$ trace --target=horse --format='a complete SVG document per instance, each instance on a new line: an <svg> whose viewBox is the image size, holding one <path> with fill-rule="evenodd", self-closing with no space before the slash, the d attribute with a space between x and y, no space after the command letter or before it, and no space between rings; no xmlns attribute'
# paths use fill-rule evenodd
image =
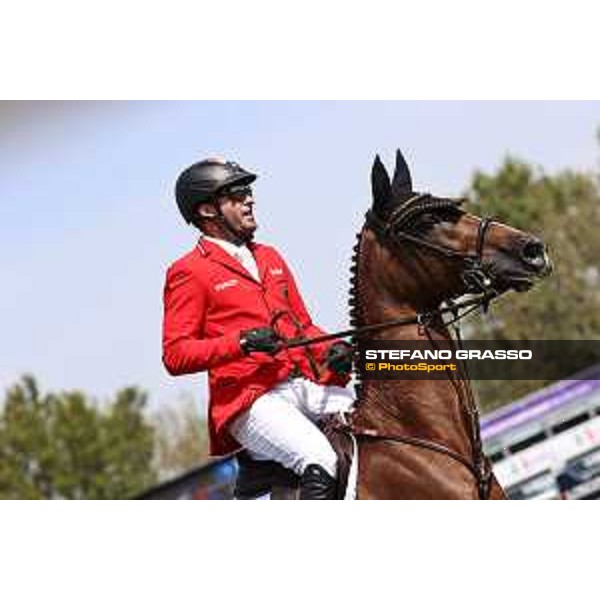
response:
<svg viewBox="0 0 600 600"><path fill-rule="evenodd" d="M536 237L487 217L478 217L464 210L464 200L440 197L414 191L410 170L402 153L398 149L394 174L392 180L378 155L371 170L372 204L357 239L352 260L349 297L351 330L325 337L350 336L357 360L363 341L416 340L433 349L455 345L445 314L458 319L457 301L462 297L473 297L471 308L484 307L494 298L510 290L523 292L531 288L536 280L549 274L551 267L544 244ZM449 372L447 377L431 379L379 380L364 378L356 383L356 408L335 424L332 439L352 438L357 448L358 467L355 496L359 499L506 499L505 495L482 448L477 407L466 371L456 374ZM318 340L301 340L294 345L309 344Z"/></svg>

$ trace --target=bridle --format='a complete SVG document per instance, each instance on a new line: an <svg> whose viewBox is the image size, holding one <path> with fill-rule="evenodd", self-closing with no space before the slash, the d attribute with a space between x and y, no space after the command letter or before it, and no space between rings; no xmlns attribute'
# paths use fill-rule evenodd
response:
<svg viewBox="0 0 600 600"><path fill-rule="evenodd" d="M497 295L486 272L483 256L486 235L494 221L491 217L483 217L479 223L474 252L461 252L449 247L434 243L420 236L410 233L409 227L414 217L424 212L449 208L453 210L463 212L460 208L460 201L434 198L428 194L418 194L411 197L392 211L388 218L384 221L372 210L367 213L367 224L375 233L381 243L398 247L400 241L408 242L440 254L447 258L460 260L463 264L461 276L467 292L480 293L482 298L480 303L476 303L472 309L461 315L456 304L452 304L452 299L446 300L455 319L445 325L452 324L458 345L462 350L462 341L458 321L471 311L481 306L487 311L490 300ZM465 412L469 419L469 427L472 456L471 461L457 452L442 444L410 436L385 434L374 430L359 430L349 422L349 427L354 430L354 434L368 438L400 442L426 448L446 455L467 467L477 479L479 499L488 499L491 490L492 474L491 466L483 451L483 447L480 435L478 409L471 387L466 364L463 360L462 365L465 378L465 386L460 385L460 380L447 373ZM421 320L420 325L432 345L437 345L427 328L428 322Z"/></svg>
<svg viewBox="0 0 600 600"><path fill-rule="evenodd" d="M453 325L458 345L463 348L458 322L468 314L481 307L486 312L491 300L500 294L492 287L492 281L487 274L483 258L486 236L495 219L488 217L480 219L474 252L462 252L430 241L425 238L410 232L410 226L415 217L425 212L443 209L465 212L460 208L461 201L435 198L428 194L416 194L400 204L384 220L371 209L366 215L366 224L376 235L380 243L397 249L402 240L440 254L447 258L463 261L461 275L466 292L477 296L459 303L446 298L446 306L417 314L413 317L391 320L376 324L354 327L350 329L309 339L300 337L287 341L282 348L300 347L335 339L352 336L356 350L356 340L364 334L404 325L417 324L425 331L431 343L436 344L428 331L428 325L447 314L452 314L452 320L443 322L446 326ZM466 365L463 361L463 368L466 379L466 398L457 379L449 378L469 419L472 456L472 461L442 444L411 436L386 434L376 430L357 427L351 420L340 426L358 437L404 443L442 453L457 461L470 470L477 480L479 497L486 500L491 492L492 473L490 464L483 451L479 428L479 415L471 387ZM461 314L461 308L469 308Z"/></svg>
<svg viewBox="0 0 600 600"><path fill-rule="evenodd" d="M486 234L495 220L490 217L484 217L480 220L474 252L461 252L449 247L434 243L420 236L413 234L408 230L413 219L424 212L449 208L458 212L464 212L460 207L462 200L442 199L435 198L429 194L416 194L400 204L391 213L385 220L380 217L372 210L368 211L366 218L367 224L375 233L381 242L397 247L400 240L407 241L415 245L423 247L440 254L447 258L461 260L464 264L461 275L467 293L483 293L491 291L491 281L485 271L483 256Z"/></svg>

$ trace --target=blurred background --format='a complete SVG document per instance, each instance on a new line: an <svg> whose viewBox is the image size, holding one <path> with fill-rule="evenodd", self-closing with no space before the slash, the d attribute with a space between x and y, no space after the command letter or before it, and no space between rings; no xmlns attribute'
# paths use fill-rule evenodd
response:
<svg viewBox="0 0 600 600"><path fill-rule="evenodd" d="M351 249L370 202L369 172L375 152L392 168L395 149L400 146L411 166L415 188L446 196L467 196L475 213L490 213L515 226L539 233L550 246L555 274L526 295L506 294L486 317L470 320L466 332L471 339L598 339L600 332L600 277L599 102L0 102L0 267L4 293L0 295L0 385L0 498L228 498L236 465L231 459L210 460L206 448L205 416L207 391L205 375L169 378L161 364L162 288L167 265L194 246L197 234L180 219L173 197L174 180L184 167L206 156L223 155L261 174L255 186L260 240L277 245L291 264L315 321L330 331L347 327L346 300ZM600 357L589 353L564 356L574 377L567 381L547 380L477 382L485 445L500 479L513 498L591 498L600 492Z"/></svg>

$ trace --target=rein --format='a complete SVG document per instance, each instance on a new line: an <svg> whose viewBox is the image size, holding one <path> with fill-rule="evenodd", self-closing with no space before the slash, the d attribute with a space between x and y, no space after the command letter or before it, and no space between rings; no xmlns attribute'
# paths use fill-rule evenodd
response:
<svg viewBox="0 0 600 600"><path fill-rule="evenodd" d="M447 306L416 314L412 317L406 317L369 325L358 326L358 321L352 318L353 328L312 338L298 337L287 340L280 349L296 348L352 336L355 349L357 338L363 335L393 327L417 324L423 327L431 343L436 344L429 333L428 324L437 318L452 313L452 320L443 323L446 327L452 325L455 333L458 346L463 348L458 322L472 312L481 307L485 313L491 301L499 295L485 271L483 256L486 235L494 221L487 216L480 220L474 252L462 252L437 244L406 231L414 217L429 210L440 209L450 209L462 212L457 201L448 199L436 199L428 194L417 194L397 206L385 221L371 210L366 215L367 226L373 230L381 243L386 243L398 248L401 240L441 254L446 258L462 260L464 267L461 274L467 293L475 293L475 297L458 302L446 300ZM445 455L460 463L472 473L477 481L479 499L487 499L490 493L493 475L489 461L483 451L479 428L479 416L469 379L467 365L463 360L461 364L465 378L466 396L461 381L449 375L451 383L469 420L472 455L471 461L445 445L433 441L406 435L387 434L374 429L360 428L350 422L342 428L361 438L366 439L397 442L428 449ZM355 251L359 253L361 233ZM358 313L355 306L352 312L355 317ZM352 285L356 286L357 280L354 276ZM469 310L459 313L464 308Z"/></svg>
<svg viewBox="0 0 600 600"><path fill-rule="evenodd" d="M486 234L493 223L493 218L485 217L480 220L474 252L462 252L436 244L406 231L409 227L413 218L423 212L438 209L450 209L462 212L459 207L460 203L449 199L435 199L427 194L420 194L412 197L398 206L384 223L372 210L367 215L367 223L381 240L398 248L400 239L436 252L450 259L457 259L463 262L462 279L467 292L481 293L474 306L461 315L459 311L461 304L450 301L447 311L453 313L453 319L444 325L453 325L458 346L462 349L462 341L458 321L481 305L486 312L490 301L500 294L492 287L492 283L486 272L483 259ZM368 432L368 436L424 447L444 454L466 466L476 479L480 499L488 499L491 490L492 472L490 464L484 453L479 428L479 417L477 407L471 387L466 363L461 361L465 382L448 374L464 412L468 415L472 456L470 460L442 444L407 436L391 436L387 434ZM430 342L435 345L427 326L427 322L423 322L423 328Z"/></svg>
<svg viewBox="0 0 600 600"><path fill-rule="evenodd" d="M301 336L287 340L281 345L280 350L303 347L347 337L359 337L365 334L383 330L394 327L415 324L424 325L437 317L441 317L447 314L451 314L455 317L450 321L444 323L448 326L459 321L478 308L485 307L499 294L492 290L481 293L479 296L441 308L416 314L412 317L407 317L385 321L380 323L350 328L345 330L310 338ZM463 308L470 308L458 316L457 312Z"/></svg>

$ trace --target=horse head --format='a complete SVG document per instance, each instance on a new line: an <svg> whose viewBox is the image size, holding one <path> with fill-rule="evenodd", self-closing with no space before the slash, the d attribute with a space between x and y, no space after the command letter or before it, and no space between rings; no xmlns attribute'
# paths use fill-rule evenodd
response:
<svg viewBox="0 0 600 600"><path fill-rule="evenodd" d="M468 293L488 293L498 295L512 289L519 291L528 290L536 280L548 274L551 268L544 244L531 234L516 229L490 218L482 218L469 213L463 207L463 200L439 197L414 191L410 171L402 153L398 149L394 174L391 180L379 156L375 158L371 176L373 203L367 215L367 226L379 247L378 260L382 287L391 296L410 298L415 305L428 306Z"/></svg>

